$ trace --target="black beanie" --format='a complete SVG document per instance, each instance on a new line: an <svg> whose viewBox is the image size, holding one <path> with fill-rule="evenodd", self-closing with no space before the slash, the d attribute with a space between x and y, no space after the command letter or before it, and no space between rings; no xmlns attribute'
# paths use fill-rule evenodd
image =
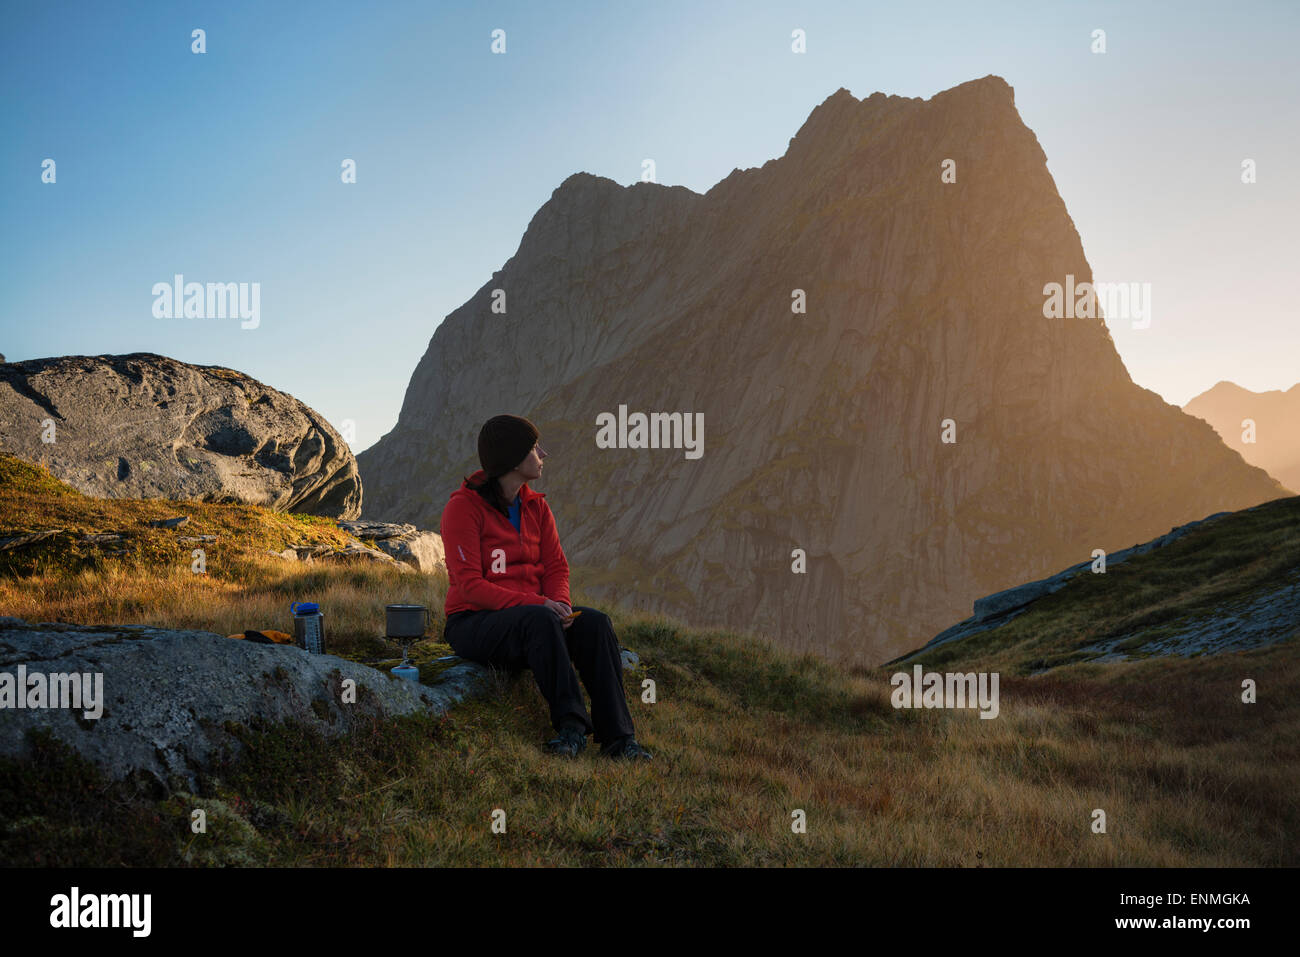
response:
<svg viewBox="0 0 1300 957"><path fill-rule="evenodd" d="M483 426L478 436L478 451L479 459L488 479L504 475L517 468L530 453L539 436L537 428L526 418L509 414L491 417Z"/></svg>

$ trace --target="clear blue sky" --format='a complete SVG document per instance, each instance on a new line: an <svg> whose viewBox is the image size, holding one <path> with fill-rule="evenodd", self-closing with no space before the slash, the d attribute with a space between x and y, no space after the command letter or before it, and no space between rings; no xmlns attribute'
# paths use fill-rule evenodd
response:
<svg viewBox="0 0 1300 957"><path fill-rule="evenodd" d="M1018 110L1040 141L1098 280L1152 282L1154 319L1147 331L1112 322L1112 334L1134 380L1179 404L1224 378L1256 390L1288 387L1300 379L1300 321L1292 288L1300 258L1296 157L1300 155L1300 3L866 3L860 2L312 3L310 2L6 3L0 11L0 347L10 361L53 355L146 352L239 369L308 403L336 425L352 418L359 452L393 427L408 380L436 327L514 254L528 221L565 177L582 169L628 185L640 179L642 158L655 158L658 182L704 192L727 174L777 158L812 109L842 85L860 99L876 91L923 98L971 79L997 73L1014 86ZM261 326L244 331L236 320L161 320L152 316L152 287L179 272L189 280L260 282ZM1258 183L1244 187L1238 172L1246 156L1258 162ZM1088 51L1094 28L1107 30L1107 54ZM344 158L358 162L357 184L339 182ZM808 53L789 50L794 28L807 31ZM494 28L506 30L506 55L489 51ZM194 28L206 30L207 53L190 53ZM41 162L57 162L57 184L41 183Z"/></svg>

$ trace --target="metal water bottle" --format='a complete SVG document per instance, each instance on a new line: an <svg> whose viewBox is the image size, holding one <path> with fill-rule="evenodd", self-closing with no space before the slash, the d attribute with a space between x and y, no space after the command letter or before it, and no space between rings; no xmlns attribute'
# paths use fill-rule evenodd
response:
<svg viewBox="0 0 1300 957"><path fill-rule="evenodd" d="M297 646L315 654L326 654L325 632L322 613L316 603L296 602L289 607L294 617L294 635Z"/></svg>

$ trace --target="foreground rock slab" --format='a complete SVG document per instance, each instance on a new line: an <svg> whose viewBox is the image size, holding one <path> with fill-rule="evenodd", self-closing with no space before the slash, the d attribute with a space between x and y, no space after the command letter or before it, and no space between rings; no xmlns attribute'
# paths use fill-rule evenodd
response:
<svg viewBox="0 0 1300 957"><path fill-rule="evenodd" d="M135 626L95 626L54 623L31 624L15 618L0 618L0 680L13 689L17 675L102 674L101 716L86 718L91 702L83 700L80 707L16 708L10 699L0 711L0 755L26 757L29 752L28 731L45 729L119 780L139 772L169 789L196 789L198 773L226 746L239 747L225 723L299 721L328 737L345 733L372 719L422 712L441 713L458 701L486 689L487 669L464 661L442 673L435 687L397 679L379 670L330 655L313 655L295 647L238 642L214 633ZM356 682L356 704L343 703L344 681Z"/></svg>

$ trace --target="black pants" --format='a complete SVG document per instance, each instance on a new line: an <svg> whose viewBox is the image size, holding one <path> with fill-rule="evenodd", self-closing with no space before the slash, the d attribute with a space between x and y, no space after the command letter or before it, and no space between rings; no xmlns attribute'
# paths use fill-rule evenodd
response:
<svg viewBox="0 0 1300 957"><path fill-rule="evenodd" d="M552 726L558 731L566 718L581 723L588 734L594 731L596 744L605 744L635 732L624 692L620 648L609 617L597 609L574 605L573 610L582 612L566 630L555 613L543 605L524 605L495 610L461 611L448 617L443 637L457 655L480 664L497 666L514 674L530 668L540 690L549 704ZM578 674L592 699L591 718L584 705Z"/></svg>

